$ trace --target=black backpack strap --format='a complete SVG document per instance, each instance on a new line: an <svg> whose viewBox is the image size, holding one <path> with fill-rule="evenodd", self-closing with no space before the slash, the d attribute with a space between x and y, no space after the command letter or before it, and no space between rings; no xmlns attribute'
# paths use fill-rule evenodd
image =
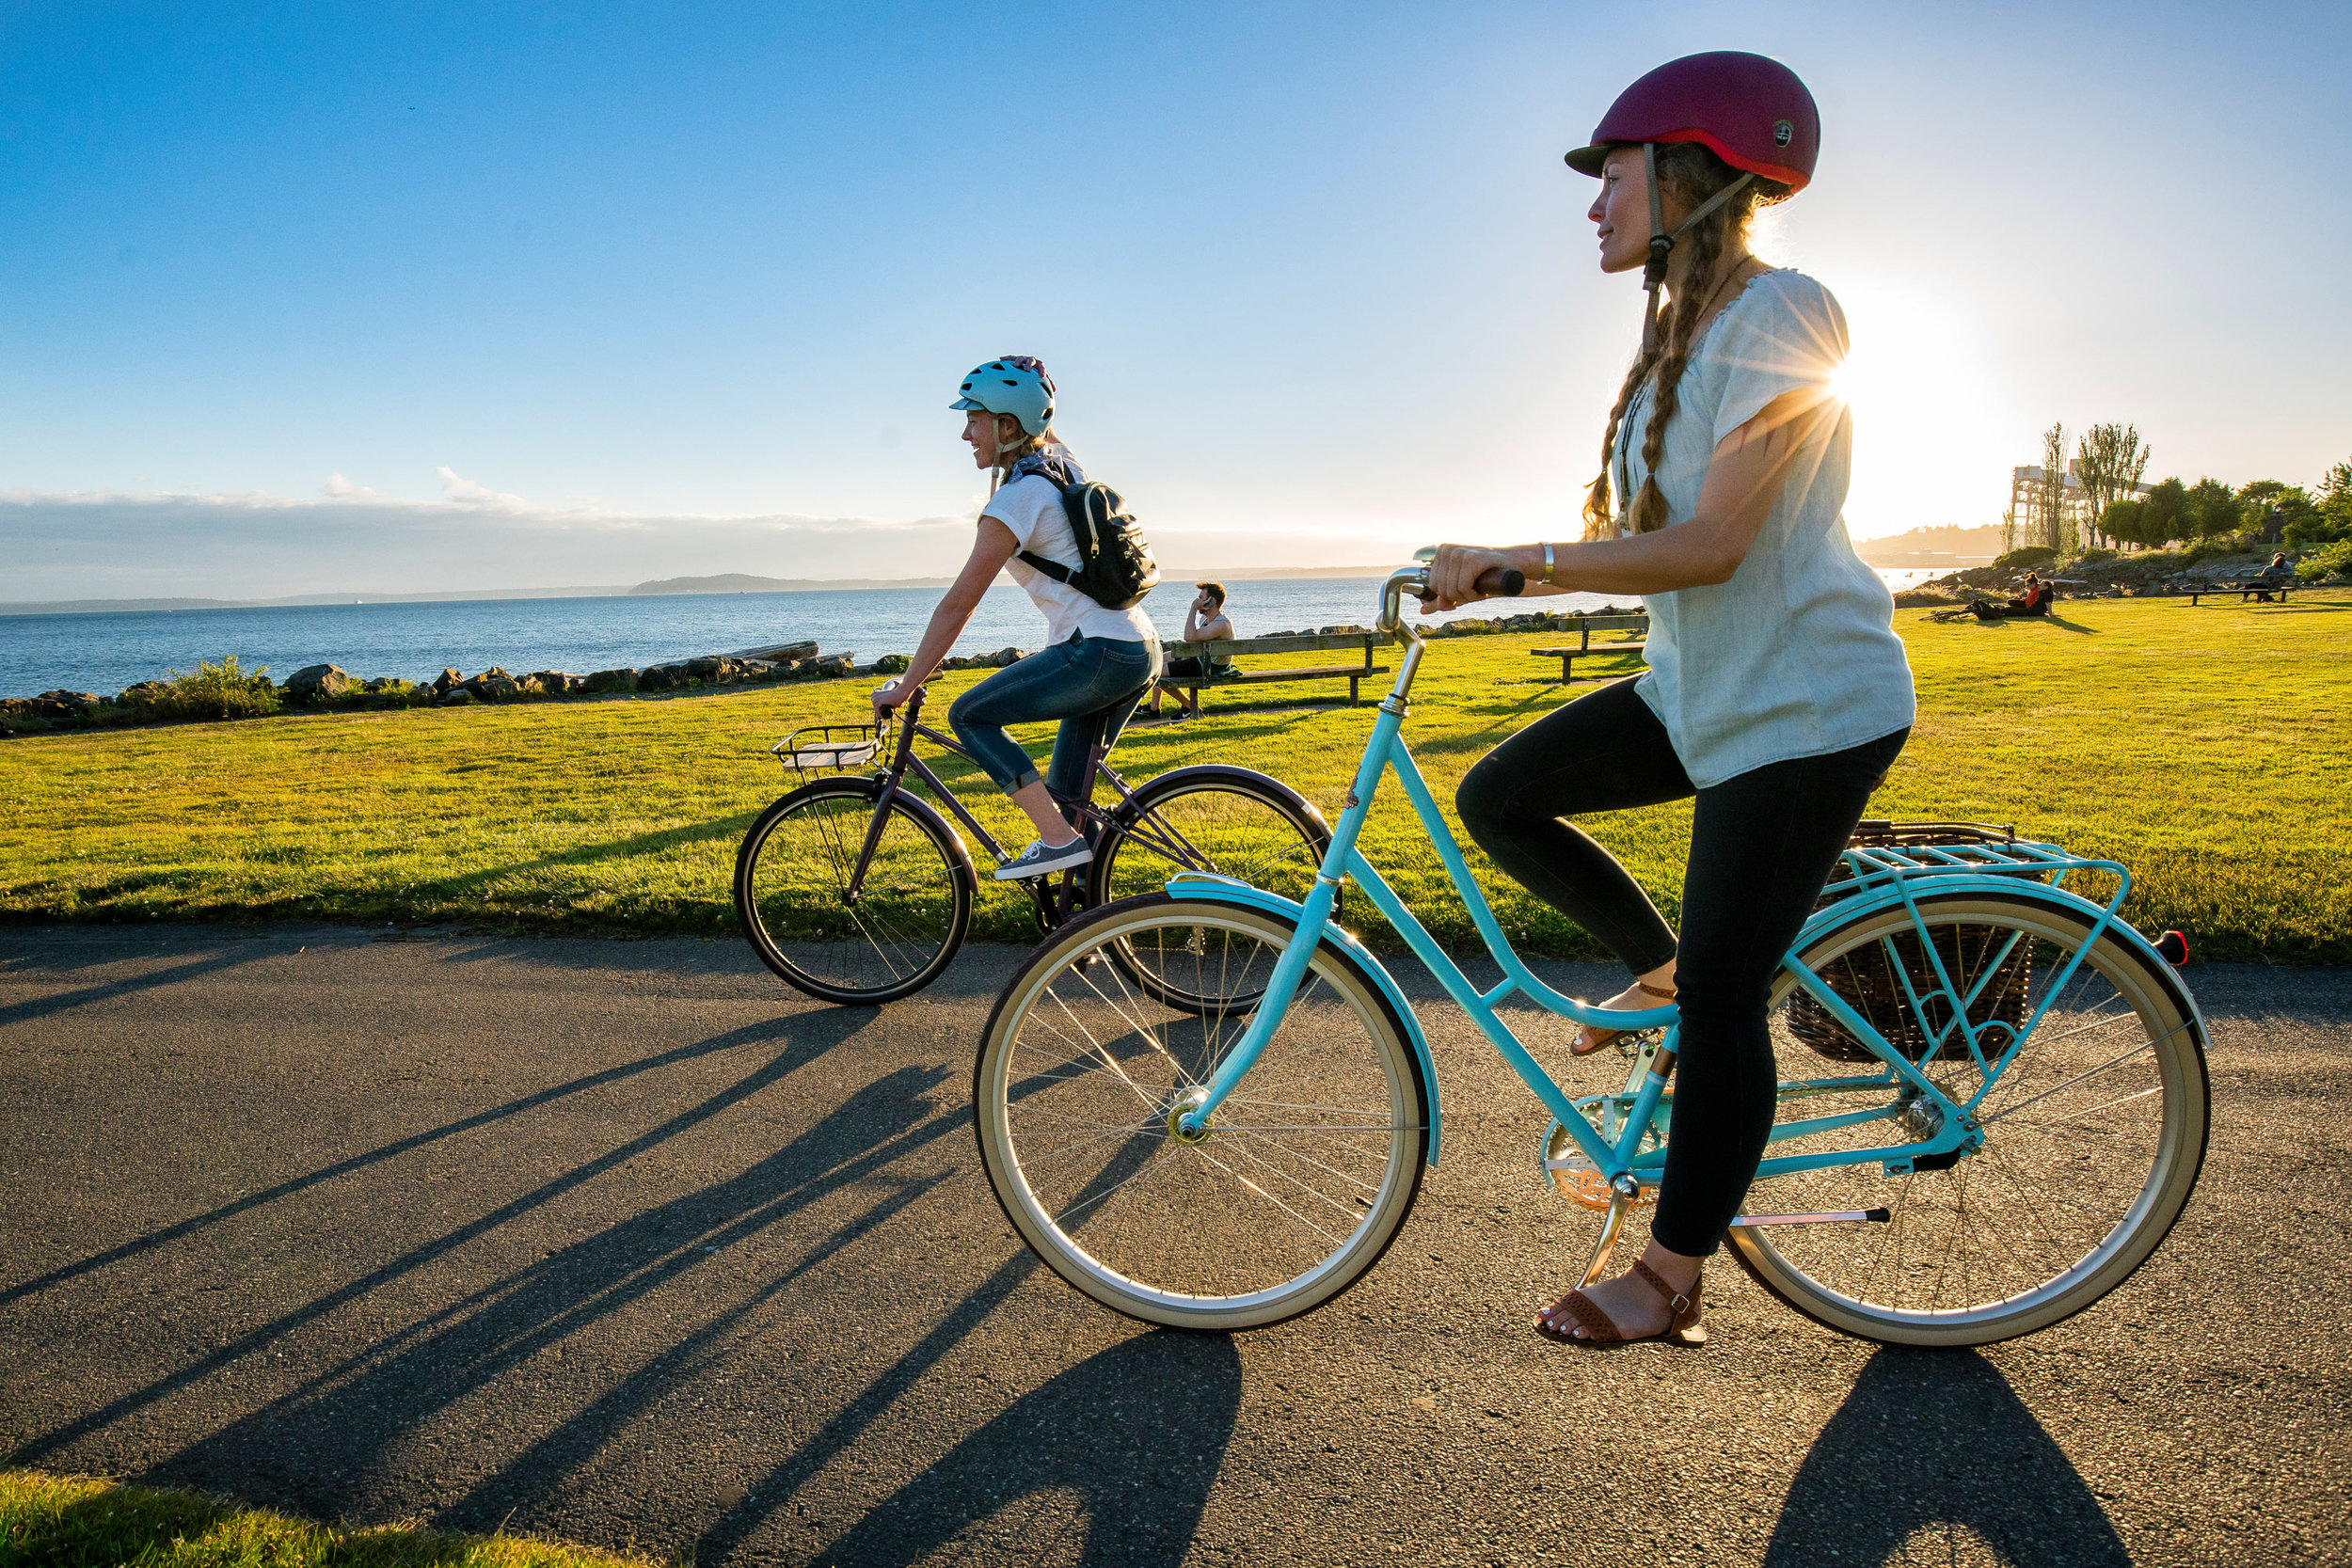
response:
<svg viewBox="0 0 2352 1568"><path fill-rule="evenodd" d="M1016 558L1050 578L1065 585L1073 583L1078 575L1076 571L1028 550L1022 550Z"/></svg>

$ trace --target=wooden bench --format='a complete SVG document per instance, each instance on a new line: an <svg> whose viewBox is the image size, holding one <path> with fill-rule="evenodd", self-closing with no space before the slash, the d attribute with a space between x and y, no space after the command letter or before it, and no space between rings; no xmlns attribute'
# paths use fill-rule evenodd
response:
<svg viewBox="0 0 2352 1568"><path fill-rule="evenodd" d="M2188 595L2194 608L2201 596L2217 596L2235 592L2243 603L2258 594L2277 594L2279 602L2283 602L2291 590L2302 584L2295 580L2280 581L2242 580L2238 581L2219 581L2201 586L2191 585Z"/></svg>
<svg viewBox="0 0 2352 1568"><path fill-rule="evenodd" d="M1573 664L1577 658L1608 657L1629 653L1641 655L1645 651L1648 618L1645 614L1609 616L1578 616L1580 638L1576 646L1539 647L1529 650L1534 657L1560 657L1562 666L1560 684L1569 684L1574 680ZM1634 641L1595 643L1591 638L1595 630L1630 630L1640 634Z"/></svg>
<svg viewBox="0 0 2352 1568"><path fill-rule="evenodd" d="M1391 640L1385 632L1363 632L1323 635L1273 636L1188 643L1179 641L1162 645L1166 657L1216 658L1268 654L1361 649L1361 663L1307 667L1293 666L1246 671L1233 667L1207 674L1163 674L1151 694L1155 707L1162 693L1174 696L1186 718L1198 718L1201 712L1201 693L1204 689L1261 683L1284 683L1346 679L1351 705L1360 701L1360 680L1388 673L1388 667L1374 663L1375 648Z"/></svg>

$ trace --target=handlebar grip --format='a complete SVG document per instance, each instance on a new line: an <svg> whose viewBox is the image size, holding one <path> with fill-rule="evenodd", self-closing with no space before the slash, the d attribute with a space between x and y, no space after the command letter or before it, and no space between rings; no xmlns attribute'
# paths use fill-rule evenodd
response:
<svg viewBox="0 0 2352 1568"><path fill-rule="evenodd" d="M1517 597L1521 594L1525 586L1525 576L1520 570L1514 568L1491 568L1478 578L1476 585L1480 592L1494 596Z"/></svg>

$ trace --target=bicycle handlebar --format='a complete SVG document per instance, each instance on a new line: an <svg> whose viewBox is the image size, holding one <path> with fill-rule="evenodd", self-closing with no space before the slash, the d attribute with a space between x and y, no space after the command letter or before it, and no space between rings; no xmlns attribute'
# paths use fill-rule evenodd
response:
<svg viewBox="0 0 2352 1568"><path fill-rule="evenodd" d="M1424 565L1398 569L1391 575L1383 588L1377 628L1393 634L1402 628L1402 597L1407 591L1425 601L1432 596L1428 587L1428 567ZM1525 574L1515 568L1495 567L1482 574L1476 584L1481 593L1489 596L1517 597L1525 590Z"/></svg>

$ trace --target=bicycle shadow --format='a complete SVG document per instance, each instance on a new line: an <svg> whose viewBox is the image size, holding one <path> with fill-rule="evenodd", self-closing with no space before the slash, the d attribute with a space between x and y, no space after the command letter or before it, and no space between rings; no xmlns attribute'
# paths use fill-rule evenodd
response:
<svg viewBox="0 0 2352 1568"><path fill-rule="evenodd" d="M1241 1363L1231 1338L1158 1331L1137 1336L1093 1355L1017 1400L815 1554L815 1560L836 1564L913 1564L956 1541L977 1560L1173 1565L1185 1560L1236 1424L1241 1392Z"/></svg>
<svg viewBox="0 0 2352 1568"><path fill-rule="evenodd" d="M1789 1489L1763 1560L1768 1568L1813 1568L1833 1559L1842 1566L1953 1560L1961 1532L1972 1535L2008 1562L2069 1564L2071 1568L2127 1568L2132 1559L2090 1487L1996 1369L1975 1352L1883 1348L1866 1365L1853 1389L1814 1443Z"/></svg>

